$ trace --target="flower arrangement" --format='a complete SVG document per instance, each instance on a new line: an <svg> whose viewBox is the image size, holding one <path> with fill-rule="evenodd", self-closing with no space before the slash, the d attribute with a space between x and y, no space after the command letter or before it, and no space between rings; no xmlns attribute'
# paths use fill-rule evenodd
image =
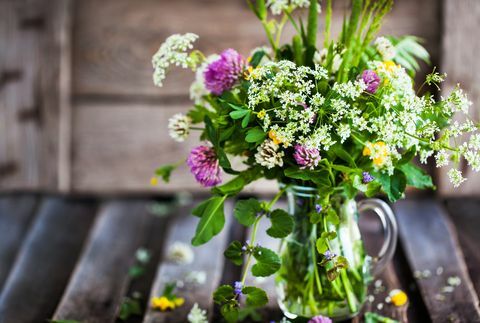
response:
<svg viewBox="0 0 480 323"><path fill-rule="evenodd" d="M211 188L212 196L194 209L192 213L200 219L192 244L196 246L206 243L223 229L225 218L223 209L225 200L238 195L246 185L262 178L278 181L281 185L278 194L269 202L253 199L236 201L234 216L241 224L252 228L252 239L246 243L234 241L225 252L225 256L237 265L245 265L241 281L219 287L213 296L227 321L236 321L242 314L267 303L267 295L263 290L247 284L247 274L264 277L279 272L287 275L289 259L279 256L276 252L255 244L255 236L260 219L266 217L272 222L267 234L274 238L286 238L294 229L294 219L283 210L274 208L275 202L293 186L311 187L315 192L310 213L303 214L315 243L308 256L315 259L313 269L308 269L298 281L299 287L287 290L297 299L302 298L314 312L323 307L328 315L329 303L313 303L327 294L336 303L342 296L351 313L356 313L358 307L353 300L364 298L361 283L357 283L363 262L357 268L349 259L331 250L340 232L334 226L343 220L339 199L352 199L361 192L368 197L383 193L393 202L403 197L407 185L422 189L434 188L431 177L414 164L413 160L417 155L423 164L432 158L438 167L451 167L447 174L455 188L465 181L458 164L464 159L474 171L480 170L480 136L477 125L467 117L471 103L459 86L447 96L436 99L435 94L420 92L426 86L438 86L447 77L434 69L417 91L412 82L421 60L428 62L429 56L416 37L376 37L385 16L392 8L393 0L352 0L350 16L346 17L338 40L331 38L332 0L246 0L264 28L270 47L257 48L246 58L233 49L227 49L218 55L206 56L192 47L198 36L190 33L170 36L153 57L154 83L161 86L171 65L189 68L196 72L196 79L189 91L195 105L188 113L174 115L167 126L172 138L182 143L193 131L198 131L203 143L191 151L186 162L196 180L203 186ZM280 34L288 22L297 32L290 43L280 45ZM167 181L179 163L160 167L155 174ZM318 22L323 6L325 25L322 45L318 45ZM234 168L231 162L233 156L242 160L242 167ZM456 113L462 114L464 123L453 120ZM359 254L364 261L364 252L359 249ZM233 177L224 183L227 174Z"/></svg>

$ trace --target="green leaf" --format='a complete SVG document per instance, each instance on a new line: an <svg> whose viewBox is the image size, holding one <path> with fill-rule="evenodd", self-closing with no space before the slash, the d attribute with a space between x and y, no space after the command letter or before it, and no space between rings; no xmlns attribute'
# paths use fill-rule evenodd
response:
<svg viewBox="0 0 480 323"><path fill-rule="evenodd" d="M244 187L245 185L245 178L239 175L228 182L220 186L215 187L212 191L217 194L224 195L235 195L239 193Z"/></svg>
<svg viewBox="0 0 480 323"><path fill-rule="evenodd" d="M145 268L142 266L138 265L134 265L129 268L128 275L132 278L137 278L143 276L145 273Z"/></svg>
<svg viewBox="0 0 480 323"><path fill-rule="evenodd" d="M253 225L256 219L257 214L262 210L261 205L257 199L251 198L247 200L240 200L236 202L234 209L234 216L239 223L247 227Z"/></svg>
<svg viewBox="0 0 480 323"><path fill-rule="evenodd" d="M261 128L257 127L256 127L248 130L245 140L247 142L251 143L255 143L263 141L266 136L266 134Z"/></svg>
<svg viewBox="0 0 480 323"><path fill-rule="evenodd" d="M354 160L351 156L342 146L343 145L336 145L332 146L331 149L336 156L349 164L351 167L356 168L356 165Z"/></svg>
<svg viewBox="0 0 480 323"><path fill-rule="evenodd" d="M227 169L231 169L231 165L226 154L225 154L224 150L217 146L215 149L215 152L217 156L219 163L220 166Z"/></svg>
<svg viewBox="0 0 480 323"><path fill-rule="evenodd" d="M211 119L207 116L205 116L204 119L204 121L206 129L206 133L208 138L212 143L215 148L217 148L219 143L219 141L217 131L214 126Z"/></svg>
<svg viewBox="0 0 480 323"><path fill-rule="evenodd" d="M401 171L397 169L394 172L393 176L390 177L390 193L389 197L392 202L397 200L401 198L406 187L407 181L405 174Z"/></svg>
<svg viewBox="0 0 480 323"><path fill-rule="evenodd" d="M221 305L222 304L226 303L233 299L235 296L233 287L229 285L222 285L217 288L213 295L214 302Z"/></svg>
<svg viewBox="0 0 480 323"><path fill-rule="evenodd" d="M405 173L407 181L407 185L415 187L420 189L435 188L433 184L431 176L427 174L420 168L410 163L401 165L400 169Z"/></svg>
<svg viewBox="0 0 480 323"><path fill-rule="evenodd" d="M205 212L206 208L210 202L210 199L206 199L208 200L203 201L194 208L191 213L196 216L198 217L202 217L203 213Z"/></svg>
<svg viewBox="0 0 480 323"><path fill-rule="evenodd" d="M252 58L250 61L250 65L255 68L256 67L257 67L263 58L266 54L267 53L263 50L258 50L260 51L256 51L252 57Z"/></svg>
<svg viewBox="0 0 480 323"><path fill-rule="evenodd" d="M221 197L216 197L216 196L209 199L207 203L202 207L200 216L201 218L197 226L195 235L192 240L192 245L197 246L201 245L209 241L212 237L216 235L222 230L225 223L224 208L224 202L226 198L225 196Z"/></svg>
<svg viewBox="0 0 480 323"><path fill-rule="evenodd" d="M278 271L281 265L281 261L278 255L273 251L267 248L261 247L255 247L254 252L253 250L253 255L257 262L251 269L253 275L257 277L266 277L271 275Z"/></svg>
<svg viewBox="0 0 480 323"><path fill-rule="evenodd" d="M163 179L164 182L168 183L170 178L171 174L178 166L169 164L170 165L165 165L159 168L155 171L155 174Z"/></svg>
<svg viewBox="0 0 480 323"><path fill-rule="evenodd" d="M276 209L270 214L271 227L266 231L269 236L276 238L283 238L289 235L293 231L294 223L293 218L285 211L280 209Z"/></svg>
<svg viewBox="0 0 480 323"><path fill-rule="evenodd" d="M328 241L335 238L336 237L336 233L334 232L323 232L316 242L316 247L319 254L324 254L328 249Z"/></svg>
<svg viewBox="0 0 480 323"><path fill-rule="evenodd" d="M242 128L246 128L247 127L250 120L251 114L250 110L245 116L242 121L241 126L242 124Z"/></svg>
<svg viewBox="0 0 480 323"><path fill-rule="evenodd" d="M242 293L246 295L246 304L247 306L256 307L260 307L264 306L268 303L268 299L267 295L265 291L259 288L251 286L247 286L242 289Z"/></svg>
<svg viewBox="0 0 480 323"><path fill-rule="evenodd" d="M133 316L141 315L142 314L142 310L140 302L138 299L132 299L128 297L125 297L120 307L120 309L118 317L120 320L126 320Z"/></svg>
<svg viewBox="0 0 480 323"><path fill-rule="evenodd" d="M411 148L406 151L406 152L402 154L402 158L398 161L397 165L402 165L408 163L413 159L416 154L416 150L415 147L411 147ZM407 176L408 178L408 175Z"/></svg>
<svg viewBox="0 0 480 323"><path fill-rule="evenodd" d="M243 255L242 244L238 241L233 241L224 252L224 256L235 264L235 265L240 266L243 262Z"/></svg>
<svg viewBox="0 0 480 323"><path fill-rule="evenodd" d="M246 115L250 113L250 111L248 110L235 110L237 111L233 111L229 114L231 118L235 120L243 118Z"/></svg>
<svg viewBox="0 0 480 323"><path fill-rule="evenodd" d="M366 197L372 197L376 195L380 192L382 185L379 183L375 181L371 182L367 185L367 190L365 193Z"/></svg>
<svg viewBox="0 0 480 323"><path fill-rule="evenodd" d="M220 311L223 317L228 323L232 322L238 322L239 312L239 307L234 303L232 302L221 306Z"/></svg>
<svg viewBox="0 0 480 323"><path fill-rule="evenodd" d="M331 208L328 208L326 216L326 221L334 225L338 225L340 222L339 216L338 215L334 208L330 207Z"/></svg>
<svg viewBox="0 0 480 323"><path fill-rule="evenodd" d="M321 171L314 171L302 170L296 167L292 167L284 170L285 176L296 179L307 181L312 181L320 187L327 187L331 186L331 184L328 171L323 170Z"/></svg>

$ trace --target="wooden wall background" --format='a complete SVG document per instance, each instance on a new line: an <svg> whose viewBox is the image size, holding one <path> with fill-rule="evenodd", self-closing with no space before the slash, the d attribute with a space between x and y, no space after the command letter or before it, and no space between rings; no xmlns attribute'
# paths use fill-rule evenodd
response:
<svg viewBox="0 0 480 323"><path fill-rule="evenodd" d="M150 58L164 39L172 33L192 31L200 35L197 46L206 53L215 53L231 46L246 55L251 48L265 44L264 35L256 19L242 0L35 0L0 0L0 187L5 190L18 189L37 189L98 192L140 192L152 189L166 191L198 188L185 168L178 172L170 185L151 189L147 183L153 171L158 165L178 160L186 155L195 142L179 145L167 137L166 124L170 116L189 107L188 86L192 79L191 73L177 70L171 73L163 89L152 86ZM480 45L477 34L480 27L480 2L476 0L398 0L382 32L388 34L412 34L422 37L436 64L451 77L446 90L460 81L480 108L480 64L476 58ZM444 182L442 174L438 174L442 193L480 193L480 183L472 177L464 189L453 192ZM338 31L348 1L339 0L334 3ZM273 186L260 184L251 190L268 190Z"/></svg>

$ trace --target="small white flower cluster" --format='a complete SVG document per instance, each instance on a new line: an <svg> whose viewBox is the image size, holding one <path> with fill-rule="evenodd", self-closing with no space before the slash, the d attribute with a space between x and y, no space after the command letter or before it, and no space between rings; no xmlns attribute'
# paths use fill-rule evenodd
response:
<svg viewBox="0 0 480 323"><path fill-rule="evenodd" d="M310 4L310 0L268 0L267 2L267 6L270 7L271 12L275 15L279 15L288 10L293 10L297 8L308 8Z"/></svg>
<svg viewBox="0 0 480 323"><path fill-rule="evenodd" d="M178 142L183 142L189 135L190 131L191 121L190 117L184 115L179 113L171 117L168 124L169 134L172 138Z"/></svg>
<svg viewBox="0 0 480 323"><path fill-rule="evenodd" d="M392 44L387 38L383 37L378 37L374 43L378 52L379 52L382 57L382 59L386 61L391 60L396 56L396 52L395 48Z"/></svg>
<svg viewBox="0 0 480 323"><path fill-rule="evenodd" d="M190 311L187 317L188 322L193 323L208 323L207 315L207 311L200 308L196 302Z"/></svg>
<svg viewBox="0 0 480 323"><path fill-rule="evenodd" d="M166 76L167 71L170 66L179 66L183 68L190 68L194 69L197 63L197 59L188 53L187 51L193 48L193 44L198 38L197 34L187 33L183 35L179 34L175 34L167 38L165 42L160 47L152 59L152 64L154 69L153 80L155 85L161 87Z"/></svg>
<svg viewBox="0 0 480 323"><path fill-rule="evenodd" d="M465 180L467 179L462 176L462 172L454 168L453 168L449 170L447 174L451 183L452 183L455 188L460 186Z"/></svg>

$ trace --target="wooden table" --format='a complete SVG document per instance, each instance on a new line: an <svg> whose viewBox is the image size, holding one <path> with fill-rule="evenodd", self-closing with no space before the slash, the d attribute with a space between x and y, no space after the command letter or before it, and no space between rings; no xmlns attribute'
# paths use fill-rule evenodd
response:
<svg viewBox="0 0 480 323"><path fill-rule="evenodd" d="M176 241L189 242L198 219L190 215L191 204L175 207L166 198L152 197L129 198L73 197L22 193L0 195L0 323L44 322L48 319L103 323L116 321L120 306L126 297L138 296L141 301L141 314L129 318L126 322L185 322L187 313L195 302L207 310L212 323L221 321L209 295L220 284L230 284L239 278L241 268L224 261L222 253L229 241L248 239L248 232L227 216L227 228L209 244L195 249L193 264L186 266L180 266L165 259L165 250ZM399 201L394 206L399 224L400 240L394 259L371 287L372 302L367 302L365 311L373 311L402 321L417 322L480 322L477 294L480 290L480 199L456 199L443 201L423 199ZM151 310L146 305L150 297L159 295L166 284L173 281L185 282L177 292L186 299L186 304L172 312L162 313ZM380 226L373 217L365 215L360 222L368 250L374 252L381 242ZM270 295L270 302L262 312L265 322L281 319L281 314L276 305L272 280L257 281ZM403 289L409 296L409 305L398 308L384 301L388 293L393 288ZM141 276L132 275L131 268L137 262L135 253L141 247L150 251L151 257ZM186 277L192 270L206 272L204 284L188 283ZM445 289L450 277L458 277L461 283L459 287ZM272 245L265 236L260 235L262 245ZM227 204L226 215L231 214L233 202Z"/></svg>

